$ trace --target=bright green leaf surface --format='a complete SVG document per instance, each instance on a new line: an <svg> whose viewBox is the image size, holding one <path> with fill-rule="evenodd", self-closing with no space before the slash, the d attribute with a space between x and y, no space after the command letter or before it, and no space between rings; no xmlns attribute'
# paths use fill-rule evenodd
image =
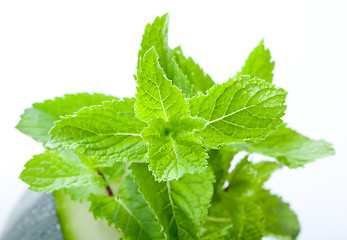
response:
<svg viewBox="0 0 347 240"><path fill-rule="evenodd" d="M200 95L189 100L191 115L201 117L208 121L206 127L201 134L204 140L205 145L215 148L221 145L237 142L242 142L248 139L254 140L263 138L278 127L282 122L281 118L284 114L286 107L284 103L287 93L286 91L262 80L254 78L250 80L249 76L235 76L234 78L220 85L216 85L209 90L207 95Z"/></svg>
<svg viewBox="0 0 347 240"><path fill-rule="evenodd" d="M239 238L236 239L245 240L261 240L264 235L264 216L259 206L249 202L245 202L242 211L242 227L240 228L238 233L239 237Z"/></svg>
<svg viewBox="0 0 347 240"><path fill-rule="evenodd" d="M271 55L269 50L264 48L263 39L256 48L251 52L242 69L240 73L243 75L249 75L252 77L250 78L256 77L260 79L262 79L270 83L272 82L273 78L273 71L275 63L271 60Z"/></svg>
<svg viewBox="0 0 347 240"><path fill-rule="evenodd" d="M107 193L105 187L100 187L100 186L96 184L92 184L90 185L84 185L70 186L72 187L62 189L64 194L69 195L69 196L73 201L84 202L88 201L91 194L98 194L102 195Z"/></svg>
<svg viewBox="0 0 347 240"><path fill-rule="evenodd" d="M207 154L202 146L200 137L195 134L195 132L201 130L205 126L206 122L205 120L200 118L186 117L181 118L174 116L167 123L164 119L160 118L154 120L149 123L149 127L145 128L141 133L142 138L148 143L149 150L147 162L150 163L149 167L158 181L165 180L179 179L185 173L192 173L204 171L207 165Z"/></svg>
<svg viewBox="0 0 347 240"><path fill-rule="evenodd" d="M264 161L263 161L256 164L253 164L253 168L256 172L260 183L261 184L265 183L270 177L273 172L281 168L282 166L276 162Z"/></svg>
<svg viewBox="0 0 347 240"><path fill-rule="evenodd" d="M101 187L97 184L92 184L94 185L82 185L74 186L67 188L63 189L64 193L69 195L72 200L82 202L87 201L89 198L90 194L107 194L107 192L105 188L105 186ZM126 167L126 163L117 162L111 167L100 167L94 170L96 172L102 173L103 177L104 177L108 184L112 186L112 188L117 188L120 183L121 183L125 176L126 170L125 172Z"/></svg>
<svg viewBox="0 0 347 240"><path fill-rule="evenodd" d="M164 118L167 121L172 116L177 114L188 115L188 106L183 95L176 85L172 85L172 81L168 80L159 64L157 52L154 48L151 48L140 61L140 66L137 75L137 82L138 84L136 96L137 99L136 104L136 115L142 120L147 122L158 117Z"/></svg>
<svg viewBox="0 0 347 240"><path fill-rule="evenodd" d="M264 217L266 222L265 214L262 211L261 205L256 195L262 190L262 186L265 181L267 181L273 171L274 171L281 167L275 162L269 162L265 161L255 164L247 160L247 156L236 165L236 166L227 178L229 186L224 190L217 188L218 197L212 202L204 229L205 229L204 239L213 239L213 236L219 236L215 239L260 239L264 234Z"/></svg>
<svg viewBox="0 0 347 240"><path fill-rule="evenodd" d="M226 190L227 191L240 194L244 193L257 186L258 182L258 176L256 171L254 170L253 165L250 161L248 161L247 156L240 161L236 166L230 174L227 179L229 183L229 184Z"/></svg>
<svg viewBox="0 0 347 240"><path fill-rule="evenodd" d="M230 237L229 228L233 227L232 226L228 226L221 230L220 228L214 228L216 229L211 228L210 230L203 232L202 237L201 235L200 240L232 240L235 238Z"/></svg>
<svg viewBox="0 0 347 240"><path fill-rule="evenodd" d="M228 231L230 238L236 240L261 240L264 235L264 227L263 214L260 208L256 205L251 202L244 200L236 196L230 195L223 195L222 204L231 219L232 227Z"/></svg>
<svg viewBox="0 0 347 240"><path fill-rule="evenodd" d="M278 163L274 162L265 161L255 164L251 162L246 157L237 164L235 168L230 174L227 179L229 183L227 190L236 193L240 194L245 193L250 190L256 190L260 189L263 185L263 183L267 181L270 177L273 172L281 167Z"/></svg>
<svg viewBox="0 0 347 240"><path fill-rule="evenodd" d="M101 177L96 174L96 172L90 169L80 162L77 156L71 152L65 152L58 152L60 153L52 152L47 152L39 155L35 155L32 159L25 164L25 168L20 175L21 180L30 185L29 189L40 192L51 192L58 189L72 187L72 186L97 185L101 187L104 183Z"/></svg>
<svg viewBox="0 0 347 240"><path fill-rule="evenodd" d="M194 87L187 77L182 71L179 67L175 60L174 52L168 47L168 14L166 14L161 17L157 17L152 24L148 24L146 27L141 44L141 49L138 54L138 58L139 60L138 64L138 68L140 68L140 58L143 58L145 54L148 50L154 46L158 53L159 57L159 61L167 76L173 83L175 85L188 97L189 97L196 93Z"/></svg>
<svg viewBox="0 0 347 240"><path fill-rule="evenodd" d="M103 167L99 168L99 171L103 174L105 178L108 182L112 182L117 181L123 177L126 172L126 164L121 162L116 162L110 167Z"/></svg>
<svg viewBox="0 0 347 240"><path fill-rule="evenodd" d="M222 148L218 150L211 149L208 153L209 157L208 162L212 169L215 177L214 189L214 193L212 201L218 201L219 199L219 191L222 190L223 185L224 185L228 175L228 170L230 167L231 162L236 153L237 152L227 150L227 149Z"/></svg>
<svg viewBox="0 0 347 240"><path fill-rule="evenodd" d="M218 237L217 239L237 239L237 234L233 232L238 229L242 227L242 219L240 218L243 206L240 200L236 197L232 195L227 195L224 191L220 196L217 202L212 202L211 206L209 209L209 213L205 223L203 226L204 233L202 238L211 240L214 239L213 236Z"/></svg>
<svg viewBox="0 0 347 240"><path fill-rule="evenodd" d="M46 144L48 141L49 137L48 133L51 127L53 127L55 121L59 120L63 116L72 114L82 108L100 104L104 101L111 101L118 98L110 96L99 94L77 93L79 94L66 94L63 98L58 97L52 100L47 100L42 103L37 103L33 104L32 108L26 109L24 113L21 117L20 123L15 127L23 133L30 136L37 141Z"/></svg>
<svg viewBox="0 0 347 240"><path fill-rule="evenodd" d="M217 204L224 208L220 211L223 211L223 215L219 215L209 216L206 223L204 227L206 231L202 239L215 240L213 239L252 240L260 240L264 235L264 216L259 206L258 206L250 201L248 201L235 194L224 194L221 199L221 203Z"/></svg>
<svg viewBox="0 0 347 240"><path fill-rule="evenodd" d="M90 195L91 204L90 211L92 212L95 218L106 219L110 224L114 224L115 228L120 229L125 239L134 240L164 239L164 235L161 231L161 227L158 223L156 218L152 210L139 192L137 184L133 182L129 175L121 185L117 193L117 197L111 197L99 195Z"/></svg>
<svg viewBox="0 0 347 240"><path fill-rule="evenodd" d="M199 91L204 93L214 85L214 82L208 74L205 74L201 67L197 64L194 61L191 57L187 58L184 56L181 47L178 47L173 50L175 58L176 61L182 71L187 77L189 81L192 85L196 91Z"/></svg>
<svg viewBox="0 0 347 240"><path fill-rule="evenodd" d="M141 138L140 133L147 124L141 121L135 116L134 109L135 99L126 99L122 100L116 100L112 102L104 102L102 106L95 106L88 108L83 108L74 115L66 117L59 121L55 122L55 126L50 131L51 138L48 144L49 147L72 148L85 155L94 159L95 165L112 166L115 161L142 161L146 158L147 150L146 144Z"/></svg>
<svg viewBox="0 0 347 240"><path fill-rule="evenodd" d="M322 140L312 140L283 125L281 125L278 130L272 133L263 140L255 142L233 144L232 147L245 151L253 153L254 152L262 154L268 156L274 157L281 163L291 168L301 167L302 166L317 159L325 157L334 154L334 151L330 143L328 143Z"/></svg>
<svg viewBox="0 0 347 240"><path fill-rule="evenodd" d="M213 186L212 186L214 179L211 171L209 170L201 174L186 174L178 180L174 180L165 182L157 182L149 170L147 164L141 163L132 163L130 167L135 180L139 185L139 190L154 211L163 227L167 237L170 240L182 239L180 240L197 239L200 232L200 226L207 214L207 209L213 193Z"/></svg>
<svg viewBox="0 0 347 240"><path fill-rule="evenodd" d="M212 202L210 208L208 209L209 211L206 221L203 225L204 234L203 235L207 237L209 235L223 236L230 235L229 231L224 231L228 229L232 226L232 219L229 212L226 210L222 203L222 200L226 194L222 191L218 199L220 201L216 201ZM235 208L241 206L241 204L234 204Z"/></svg>
<svg viewBox="0 0 347 240"><path fill-rule="evenodd" d="M288 236L292 239L296 238L300 231L300 226L296 214L290 209L289 204L282 201L281 198L275 195L271 195L268 190L262 190L255 194L253 198L256 204L260 206L263 212L265 220L265 230L267 235L284 237Z"/></svg>

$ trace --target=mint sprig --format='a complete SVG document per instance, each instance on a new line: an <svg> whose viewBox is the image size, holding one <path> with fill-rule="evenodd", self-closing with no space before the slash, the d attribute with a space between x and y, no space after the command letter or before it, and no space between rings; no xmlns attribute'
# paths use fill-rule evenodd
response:
<svg viewBox="0 0 347 240"><path fill-rule="evenodd" d="M209 240L222 239L260 239L264 236L271 236L281 239L295 239L301 230L296 215L284 201L263 187L273 172L285 166L292 168L299 167L320 158L334 154L330 143L312 140L287 127L282 121L286 108L285 101L287 92L272 83L274 65L269 50L265 48L263 40L251 53L241 71L222 84L216 84L191 57L184 57L180 46L172 50L168 44L168 14L155 19L153 23L146 26L138 56L136 80L137 90L135 97L121 99L100 94L68 94L63 97L34 104L32 108L26 109L17 126L19 130L45 145L45 152L35 156L27 163L20 177L33 191L46 192L59 191L70 196L73 201L90 201L90 210L95 218L104 219L121 231L124 239L138 240L149 239ZM249 156L253 153L259 153L273 158L273 161L251 162ZM231 163L239 151L245 151L249 154L230 171Z"/></svg>

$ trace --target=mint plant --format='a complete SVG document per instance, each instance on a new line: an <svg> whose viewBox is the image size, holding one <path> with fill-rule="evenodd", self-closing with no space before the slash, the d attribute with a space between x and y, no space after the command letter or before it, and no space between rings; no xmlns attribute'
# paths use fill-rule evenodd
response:
<svg viewBox="0 0 347 240"><path fill-rule="evenodd" d="M89 210L96 219L103 219L119 231L101 235L97 239L119 239L144 240L151 239L210 240L221 239L256 240L268 235L280 239L296 239L300 229L297 217L287 204L263 186L273 172L283 167L296 168L320 158L334 154L330 143L310 139L289 128L281 119L285 113L287 92L272 83L274 65L269 50L264 47L263 41L252 51L240 72L222 84L216 84L192 59L184 56L180 46L172 50L167 43L168 16L164 15L146 26L138 57L136 80L137 88L136 97L120 99L112 96L84 93L72 94L35 104L24 112L16 128L45 145L45 152L35 156L26 163L20 179L30 185L29 189L40 192L53 192L57 200L58 213L65 239L81 239L66 214L77 207L65 208L67 199L80 203L90 202ZM250 160L252 153L259 153L274 159L255 163ZM231 161L237 161L235 155L241 151L249 153L230 171ZM84 224L82 216L76 224Z"/></svg>

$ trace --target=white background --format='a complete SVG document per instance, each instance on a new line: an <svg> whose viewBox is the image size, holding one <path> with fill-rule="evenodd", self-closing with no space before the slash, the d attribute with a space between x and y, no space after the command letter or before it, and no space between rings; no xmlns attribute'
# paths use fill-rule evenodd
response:
<svg viewBox="0 0 347 240"><path fill-rule="evenodd" d="M344 1L244 1L170 1L74 1L70 0L48 1L31 1L1 0L0 5L0 177L0 232L3 228L10 211L14 208L17 200L27 186L17 178L23 168L23 164L33 155L42 152L42 146L13 128L24 110L32 104L67 93L84 92L99 92L128 98L135 94L135 83L132 76L136 71L137 53L146 23L154 21L155 16L170 12L169 44L173 47L182 44L185 55L191 56L219 83L225 81L239 70L251 50L264 38L265 44L271 51L273 58L276 62L274 82L289 91L285 121L300 132L314 139L323 138L333 143L337 153L335 156L320 160L301 169L293 170L284 169L274 174L267 186L284 197L298 214L302 227L299 240L340 240L347 239L346 229L347 225L347 140L346 101L347 76L347 6Z"/></svg>

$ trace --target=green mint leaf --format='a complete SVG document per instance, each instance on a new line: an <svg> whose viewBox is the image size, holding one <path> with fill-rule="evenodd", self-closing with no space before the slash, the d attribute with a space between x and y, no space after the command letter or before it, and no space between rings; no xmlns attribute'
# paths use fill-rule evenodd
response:
<svg viewBox="0 0 347 240"><path fill-rule="evenodd" d="M230 191L234 193L241 194L246 192L253 188L258 186L259 179L256 171L254 170L252 162L248 161L248 156L247 156L240 161L236 166L230 174L227 179L229 183L228 188L227 186L226 191Z"/></svg>
<svg viewBox="0 0 347 240"><path fill-rule="evenodd" d="M48 143L49 137L48 133L51 127L53 127L55 121L59 120L63 116L72 114L82 108L94 105L98 105L105 101L111 101L118 98L110 96L99 94L77 93L79 94L66 94L63 98L58 97L52 100L47 100L42 103L37 103L33 104L31 108L26 109L24 113L21 117L21 119L16 128L23 133L31 137L35 140L44 144Z"/></svg>
<svg viewBox="0 0 347 240"><path fill-rule="evenodd" d="M250 76L236 76L225 83L213 86L206 95L201 95L191 98L189 102L192 116L202 117L208 121L206 127L201 134L205 145L212 148L216 148L221 145L238 142L242 142L248 139L251 140L261 139L277 128L282 122L281 118L284 114L286 107L284 104L287 92L280 88L277 88L272 84L256 78L250 79Z"/></svg>
<svg viewBox="0 0 347 240"><path fill-rule="evenodd" d="M331 144L326 142L322 140L312 140L306 137L287 127L283 124L275 131L268 136L267 136L265 140L261 140L256 142L242 143L233 144L232 146L236 149L246 151L251 153L256 152L267 156L274 157L281 163L291 168L294 168L303 166L307 163L314 161L317 159L332 155L335 153L333 148Z"/></svg>
<svg viewBox="0 0 347 240"><path fill-rule="evenodd" d="M271 55L269 50L264 47L263 40L262 40L256 48L251 52L242 69L240 73L243 75L249 75L252 77L250 78L256 77L264 80L267 82L271 83L273 79L273 71L275 63L271 60Z"/></svg>
<svg viewBox="0 0 347 240"><path fill-rule="evenodd" d="M186 173L192 173L204 171L207 165L206 159L208 156L201 143L201 139L195 132L204 128L206 121L200 118L172 116L167 123L162 117L149 122L149 127L145 128L141 133L142 138L148 143L148 147L149 149L147 161L150 164L149 167L158 181L167 180L178 179Z"/></svg>
<svg viewBox="0 0 347 240"><path fill-rule="evenodd" d="M203 233L200 238L200 240L230 240L234 238L230 238L228 231L230 227L231 226L227 226L226 228L221 230L221 229L217 227L213 229L210 229L204 232Z"/></svg>
<svg viewBox="0 0 347 240"><path fill-rule="evenodd" d="M231 239L240 240L261 240L264 235L264 219L263 214L259 206L256 205L251 202L243 200L238 197L228 194L230 195L224 195L222 199L222 203L225 209L232 221L232 227L228 231Z"/></svg>
<svg viewBox="0 0 347 240"><path fill-rule="evenodd" d="M93 106L89 108L83 108L74 115L65 117L59 121L55 122L54 126L50 131L51 138L47 146L55 148L71 148L75 149L80 153L93 159L96 166L113 166L115 161L142 161L146 159L147 151L146 143L141 138L140 133L147 124L141 121L135 116L134 109L135 99L125 99L123 100L115 100L112 102L105 102L100 106Z"/></svg>
<svg viewBox="0 0 347 240"><path fill-rule="evenodd" d="M253 164L253 169L257 172L258 180L259 178L259 183L262 184L266 182L270 177L273 172L281 168L282 166L275 162L265 161L263 161L256 164Z"/></svg>
<svg viewBox="0 0 347 240"><path fill-rule="evenodd" d="M134 180L139 183L139 190L143 195L145 199L149 204L157 216L159 221L163 226L167 239L172 240L180 239L184 240L193 239L199 239L200 227L207 214L207 209L213 193L213 186L212 186L214 179L212 173L209 169L205 172L200 174L186 174L178 180L175 180L163 182L157 182L149 170L148 172L148 165L143 163L132 163L130 167L134 176Z"/></svg>
<svg viewBox="0 0 347 240"><path fill-rule="evenodd" d="M94 185L103 186L104 182L102 178L96 174L96 172L85 166L73 152L61 151L63 152L46 152L40 155L36 155L29 161L25 164L25 168L20 175L20 179L24 182L30 185L29 189L40 192L51 192L62 188L66 188L74 186Z"/></svg>
<svg viewBox="0 0 347 240"><path fill-rule="evenodd" d="M212 227L207 226L208 232L214 231L221 233L229 232L231 239L260 239L264 234L264 227L266 235L286 236L289 235L292 237L299 232L297 219L294 213L289 209L289 205L284 203L276 196L269 195L268 191L262 189L263 183L268 180L272 172L282 167L275 162L271 162L265 161L255 164L247 160L247 156L239 162L228 178L229 185L225 191L219 191L219 202L212 202L209 216L207 219L207 224ZM272 228L277 229L277 226L280 230L272 232ZM288 225L286 225L286 217L288 217ZM282 232L285 227L286 235ZM231 225L233 227L226 228ZM229 216L230 221L227 220Z"/></svg>
<svg viewBox="0 0 347 240"><path fill-rule="evenodd" d="M224 194L221 199L221 202L216 205L222 208L219 210L221 214L215 216L211 216L207 217L204 227L206 231L202 239L209 239L207 240L219 239L228 240L226 239L241 240L261 240L264 235L264 216L261 210L261 208L252 202L242 198L240 196L232 194ZM217 238L212 238L215 236Z"/></svg>
<svg viewBox="0 0 347 240"><path fill-rule="evenodd" d="M187 58L184 56L180 46L178 47L173 50L175 58L176 61L182 71L187 77L189 81L193 86L195 90L201 92L206 93L206 91L212 87L215 83L214 82L208 74L205 74L201 67L197 64L194 61L191 57Z"/></svg>
<svg viewBox="0 0 347 240"><path fill-rule="evenodd" d="M250 202L245 201L242 206L241 212L235 213L241 215L233 215L231 217L238 220L233 222L235 227L232 230L232 235L237 236L235 239L244 240L261 240L264 235L264 216L262 212L260 207ZM227 210L232 203L227 201L223 201L227 203Z"/></svg>
<svg viewBox="0 0 347 240"><path fill-rule="evenodd" d="M226 190L234 193L241 194L246 193L250 190L256 190L260 189L263 185L270 177L273 172L282 167L276 162L263 161L259 163L255 164L249 161L246 157L239 162L236 166L234 170L230 173L227 179L229 183L229 185Z"/></svg>
<svg viewBox="0 0 347 240"><path fill-rule="evenodd" d="M208 152L209 157L208 161L209 165L212 169L215 177L214 190L213 198L212 201L214 202L219 201L219 191L221 190L225 183L229 174L228 171L230 167L231 162L236 153L235 151L230 151L224 148L220 148L222 149L216 150L213 149Z"/></svg>
<svg viewBox="0 0 347 240"><path fill-rule="evenodd" d="M260 239L264 234L264 214L262 211L261 206L253 199L256 199L255 195L260 191L263 191L262 188L263 183L268 180L272 172L280 168L280 165L275 162L271 162L265 161L255 164L247 160L247 156L239 162L230 174L227 174L228 185L226 189L219 188L214 190L218 195L209 210L209 215L206 224L204 225L205 231L204 238L213 240L212 236L216 236L216 239ZM224 152L230 148L223 148Z"/></svg>
<svg viewBox="0 0 347 240"><path fill-rule="evenodd" d="M255 203L260 206L264 215L265 221L265 229L266 235L278 237L290 237L290 239L296 239L296 238L300 231L300 226L296 214L290 209L289 204L282 201L280 197L273 195L267 190L263 190L258 192L257 192L253 198Z"/></svg>
<svg viewBox="0 0 347 240"><path fill-rule="evenodd" d="M183 95L177 86L172 85L171 81L167 79L164 72L159 64L157 52L154 48L150 48L140 61L139 68L137 75L137 82L138 84L136 96L137 99L136 104L136 115L142 120L147 122L158 117L164 118L167 121L172 116L179 114L186 116L189 114L187 102L185 100Z"/></svg>
<svg viewBox="0 0 347 240"><path fill-rule="evenodd" d="M202 227L202 230L201 239L208 240L221 239L226 240L233 239L235 238L231 236L231 232L233 227L232 219L230 216L231 213L227 211L225 206L223 206L221 202L222 198L219 198L219 201L212 202L210 208L208 209L209 211L208 215L205 222ZM239 207L242 205L240 204L238 204L233 206L237 207Z"/></svg>
<svg viewBox="0 0 347 240"><path fill-rule="evenodd" d="M83 185L73 186L66 188L62 189L63 193L70 196L71 200L81 202L81 203L84 202L88 201L91 194L97 194L102 195L106 193L105 187L100 187L100 185L96 184L93 184L89 185Z"/></svg>
<svg viewBox="0 0 347 240"><path fill-rule="evenodd" d="M164 239L164 235L161 231L161 227L158 223L156 218L152 211L138 190L138 185L134 183L130 176L128 176L121 185L117 193L117 197L111 197L92 194L90 198L91 202L90 210L93 214L95 218L106 219L110 224L114 224L115 228L120 229L125 239L137 240L141 240Z"/></svg>
<svg viewBox="0 0 347 240"><path fill-rule="evenodd" d="M141 49L138 54L138 58L139 60L138 64L138 68L140 68L140 59L144 57L145 53L154 46L158 53L160 65L162 66L168 78L172 80L172 83L178 87L188 97L193 96L196 92L191 82L190 83L187 77L181 70L175 60L174 52L169 48L168 43L168 14L166 14L161 17L157 17L152 24L148 24L146 27L141 44Z"/></svg>

